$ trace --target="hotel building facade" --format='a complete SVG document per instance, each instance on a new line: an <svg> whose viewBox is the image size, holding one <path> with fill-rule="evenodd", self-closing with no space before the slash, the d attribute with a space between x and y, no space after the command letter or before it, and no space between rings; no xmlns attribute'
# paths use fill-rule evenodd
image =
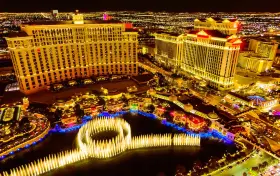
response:
<svg viewBox="0 0 280 176"><path fill-rule="evenodd" d="M19 83L20 90L26 94L33 93L46 88L51 84L73 79L78 78L87 78L93 75L122 74L138 75L138 66L137 47L138 43L137 36L137 32L125 32L125 24L80 24L54 25L28 25L22 26L22 30L26 32L27 36L25 37L6 38L8 45L16 76Z"/></svg>
<svg viewBox="0 0 280 176"><path fill-rule="evenodd" d="M192 31L187 34L177 36L168 34L155 34L156 52L155 56L158 61L163 63L174 68L177 72L179 71L183 73L190 73L195 76L206 80L209 84L211 86L218 89L223 90L232 88L234 85L234 76L236 68L240 48L241 40L234 35L226 37L225 35L220 32L216 30L203 30L199 31Z"/></svg>
<svg viewBox="0 0 280 176"><path fill-rule="evenodd" d="M272 66L275 59L278 47L278 44L274 42L267 42L259 40L253 39L251 39L249 43L248 50L241 53L240 52L240 56L238 60L238 66L245 69L258 73L264 72L270 69L271 69Z"/></svg>
<svg viewBox="0 0 280 176"><path fill-rule="evenodd" d="M155 34L155 47L156 45L155 54L155 59L159 62L164 64L165 66L170 67L176 68L180 64L176 62L178 62L180 57L181 57L181 53L180 50L182 47L183 46L182 37L179 36L175 34L169 33L157 33L159 34Z"/></svg>

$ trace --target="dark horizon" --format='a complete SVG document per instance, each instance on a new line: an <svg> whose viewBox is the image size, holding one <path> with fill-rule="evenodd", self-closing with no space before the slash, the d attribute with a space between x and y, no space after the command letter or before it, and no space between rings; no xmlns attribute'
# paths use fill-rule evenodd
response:
<svg viewBox="0 0 280 176"><path fill-rule="evenodd" d="M178 0L161 1L157 0L141 0L137 1L127 0L109 0L94 2L95 0L84 0L74 1L77 3L73 3L68 0L50 0L46 1L44 0L40 1L30 0L23 1L19 0L5 0L1 4L0 8L0 12L49 12L52 10L57 10L60 12L72 12L78 8L81 12L114 11L137 11L172 12L237 12L280 12L279 5L280 5L279 0L268 0L264 3L260 3L253 0L234 0L230 2L223 0L211 0L213 1L205 0L184 0L186 1Z"/></svg>

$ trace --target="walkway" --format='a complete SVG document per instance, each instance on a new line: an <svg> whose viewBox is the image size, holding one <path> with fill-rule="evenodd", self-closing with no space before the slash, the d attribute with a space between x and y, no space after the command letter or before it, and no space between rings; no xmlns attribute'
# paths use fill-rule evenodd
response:
<svg viewBox="0 0 280 176"><path fill-rule="evenodd" d="M214 120L216 120L211 118L208 116L208 115L202 112L196 110L192 110L188 111L185 109L184 108L184 104L181 102L177 100L175 101L171 101L169 98L169 97L157 94L153 94L155 95L150 95L155 97L161 99L163 99L167 101L169 101L175 104L181 108L186 112L188 112L199 116L207 119Z"/></svg>

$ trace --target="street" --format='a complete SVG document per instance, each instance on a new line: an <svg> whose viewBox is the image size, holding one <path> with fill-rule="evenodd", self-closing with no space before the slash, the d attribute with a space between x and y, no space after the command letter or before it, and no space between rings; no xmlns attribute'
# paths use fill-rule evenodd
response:
<svg viewBox="0 0 280 176"><path fill-rule="evenodd" d="M255 167L264 162L267 161L267 162L271 160L272 158L271 156L263 152L259 152L261 153L259 154L254 157L252 157L246 161L240 164L236 165L230 169L227 170L222 173L213 175L216 176L233 176L231 175L238 176L243 176L243 173L248 171L250 168ZM261 155L263 156L260 156Z"/></svg>

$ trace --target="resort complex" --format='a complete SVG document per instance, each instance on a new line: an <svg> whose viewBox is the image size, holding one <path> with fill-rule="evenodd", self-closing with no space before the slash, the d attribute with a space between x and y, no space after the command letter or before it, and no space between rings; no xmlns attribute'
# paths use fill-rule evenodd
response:
<svg viewBox="0 0 280 176"><path fill-rule="evenodd" d="M69 175L81 175L140 176L153 175L194 176L230 176L234 175L279 176L280 143L280 72L277 60L280 52L278 46L279 24L270 22L280 18L279 14L258 15L254 14L214 13L137 12L133 11L80 13L79 11L62 13L52 9L51 13L0 13L0 41L5 40L5 47L0 46L0 89L0 127L0 176Z"/></svg>

